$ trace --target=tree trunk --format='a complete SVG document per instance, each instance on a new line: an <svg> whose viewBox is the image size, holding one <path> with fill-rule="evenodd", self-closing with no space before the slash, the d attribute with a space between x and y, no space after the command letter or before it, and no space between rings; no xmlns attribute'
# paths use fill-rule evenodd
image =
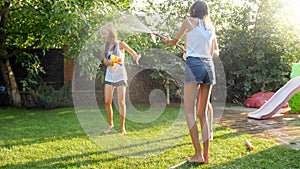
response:
<svg viewBox="0 0 300 169"><path fill-rule="evenodd" d="M8 93L9 99L9 103L14 106L17 107L21 107L21 99L20 92L17 85L14 74L11 67L9 59L3 59L0 63L1 71L6 84L6 88Z"/></svg>
<svg viewBox="0 0 300 169"><path fill-rule="evenodd" d="M10 5L11 3L10 1L6 1L3 5L4 6L0 6L0 64L1 72L3 76L3 78L6 84L6 88L8 93L9 99L9 103L14 106L19 107L21 106L21 99L20 92L17 85L14 74L11 67L6 47L7 34L6 33L6 25L8 18Z"/></svg>

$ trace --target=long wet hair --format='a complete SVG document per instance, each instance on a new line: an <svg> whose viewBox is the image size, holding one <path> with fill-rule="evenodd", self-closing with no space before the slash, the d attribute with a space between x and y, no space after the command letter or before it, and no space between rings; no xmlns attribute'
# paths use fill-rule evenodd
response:
<svg viewBox="0 0 300 169"><path fill-rule="evenodd" d="M103 26L101 30L101 32L106 31L108 32L108 38L109 38L108 42L105 42L104 47L104 51L105 57L110 49L111 51L110 47L112 43L113 44L115 45L117 42L117 38L118 40L116 29L110 24ZM112 50L114 50L113 48Z"/></svg>
<svg viewBox="0 0 300 169"><path fill-rule="evenodd" d="M210 13L208 5L207 6L206 2L198 0L198 1L195 2L190 8L190 16L192 17L196 17L203 20L204 24L204 27L207 28L207 27L210 22L209 13Z"/></svg>

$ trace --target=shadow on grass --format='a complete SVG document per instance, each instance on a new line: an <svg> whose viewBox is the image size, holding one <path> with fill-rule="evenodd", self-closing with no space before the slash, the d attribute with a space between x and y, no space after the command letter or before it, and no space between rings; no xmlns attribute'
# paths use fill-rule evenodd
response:
<svg viewBox="0 0 300 169"><path fill-rule="evenodd" d="M185 163L175 168L183 169L198 168L248 168L252 169L261 168L299 168L300 151L293 149L286 145L277 146L274 141L256 138L244 133L240 132L233 132L230 128L220 127L214 128L215 135L214 139L211 143L210 151L211 159L211 164L206 165L202 165L189 163ZM246 147L245 143L245 139L250 139L255 148L252 152Z"/></svg>
<svg viewBox="0 0 300 169"><path fill-rule="evenodd" d="M299 166L300 151L295 150L291 149L287 150L284 146L274 146L276 147L269 148L269 149L258 152L252 152L248 154L241 155L241 157L237 159L231 161L215 164L212 163L207 165L189 163L187 162L175 168L177 169L204 168L211 168L218 169L218 168L222 169L226 168L234 169L238 168L245 169L243 168L252 169L263 168L274 169L291 168L295 169L300 167Z"/></svg>
<svg viewBox="0 0 300 169"><path fill-rule="evenodd" d="M268 168L272 169L291 168L299 168L299 165L300 151L285 147L286 146L275 146L259 152L254 151L247 154L241 153L241 157L237 159L231 161L209 166L208 168L249 168L253 169L258 168Z"/></svg>
<svg viewBox="0 0 300 169"><path fill-rule="evenodd" d="M206 165L190 163L187 162L181 165L176 167L176 169L207 168L251 168L249 169L264 168L276 169L283 168L299 168L299 161L300 155L299 151L288 149L288 150L282 146L277 146L258 152L250 152L250 153L241 155L241 157L230 161L213 163ZM89 168L106 167L113 166L114 163L118 163L118 161L128 161L125 168L131 168L127 166L136 164L134 160L129 160L125 158L121 157L113 156L107 156L108 152L106 151L98 151L100 152L95 152L79 154L69 156L65 156L60 158L51 158L43 160L32 161L13 164L9 164L2 167L9 169L10 168L70 168ZM154 164L149 161L147 166L150 168L155 168L155 164Z"/></svg>
<svg viewBox="0 0 300 169"><path fill-rule="evenodd" d="M49 158L47 159L34 161L11 164L6 165L3 167L7 169L10 168L44 168L42 169L49 168L49 169L56 168L68 168L73 167L86 166L92 164L100 163L111 162L118 160L119 158L115 156L111 156L104 158L103 159L103 155L109 153L106 151L100 151L98 152L86 153L73 155L61 157L59 158ZM102 158L95 158L97 159L89 158L93 156L102 156Z"/></svg>
<svg viewBox="0 0 300 169"><path fill-rule="evenodd" d="M142 123L133 121L132 120L126 119L126 128L130 131L138 131L153 127L158 128L165 126L171 125L175 122L181 112L182 113L180 109L181 108L180 105L176 105L171 107L167 106L163 113L156 119L152 120L154 121ZM118 111L114 106L113 108L113 113L114 111L113 118L115 124L118 124L114 127L118 130L120 130L119 126L120 122L120 115ZM147 108L150 106L146 104L140 104L135 107L138 111L143 112L147 111ZM102 105L100 108L100 112L107 122L107 117L105 109ZM130 111L127 111L127 114L130 114Z"/></svg>
<svg viewBox="0 0 300 169"><path fill-rule="evenodd" d="M109 146L105 147L106 150L111 153L120 156L124 157L143 158L161 154L164 152L173 148L179 148L186 145L190 145L191 143L175 142L178 140L182 140L187 135L179 135L181 136L169 137L164 138L162 137L156 139L136 141L135 142L125 143L122 146L122 143L116 144L118 145L113 145L112 141L111 141ZM103 137L103 139L99 142L103 143L104 139L107 140L114 140L111 138L117 138L115 137ZM100 143L98 145L101 147ZM93 139L96 140L97 143L97 139Z"/></svg>
<svg viewBox="0 0 300 169"><path fill-rule="evenodd" d="M14 109L8 108L0 113L0 133L1 137L0 142L0 147L9 147L21 145L30 145L35 143L39 143L53 140L66 139L77 137L85 137L86 135L83 131L74 112L73 108L61 109L50 110L24 109Z"/></svg>
<svg viewBox="0 0 300 169"><path fill-rule="evenodd" d="M81 141L75 142L79 147L79 151L73 151L74 147L70 146L71 152L57 151L62 154L43 154L46 156L36 159L32 158L29 152L22 154L23 148L14 150L20 151L21 154L13 152L7 152L8 156L11 154L18 157L8 157L6 158L13 161L3 163L0 168L114 168L114 165L120 165L115 168L139 168L140 165L144 168L161 168L157 166L165 166L179 159L182 159L182 154L189 154L191 143L189 139L174 145L165 145L165 149L172 149L165 153L140 160L131 159L114 155L111 151L116 149L100 149L91 143L81 145ZM0 142L0 147L9 148L12 146L19 146L45 142L51 140L59 141L60 140L82 137L86 137L74 113L73 109L62 109L50 111L14 110L8 111L0 112L0 133L1 137ZM253 139L256 144L255 150L250 152L245 151L244 139L251 137L240 132L232 132L230 128L216 127L214 131L216 134L211 144L211 164L205 165L201 165L186 163L176 168L188 169L191 168L299 168L300 151L291 149L284 146L264 146L265 140ZM153 143L160 143L162 139L152 140L143 143L146 146ZM127 144L128 147L118 147L123 149L139 146L139 144ZM170 139L179 139L186 136L181 135L177 137L170 137ZM161 148L156 147L151 151L161 151ZM131 156L138 152L129 152ZM80 152L82 145L85 149ZM109 138L105 141L109 144ZM63 147L69 145L59 145ZM150 151L141 153L149 153ZM50 149L53 146L49 145ZM65 153L72 153L71 155Z"/></svg>
<svg viewBox="0 0 300 169"><path fill-rule="evenodd" d="M87 138L87 134L83 131L82 126L79 122L72 108L66 109L59 109L44 111L46 110L40 110L10 109L0 113L0 119L1 124L0 129L0 135L2 136L0 142L0 147L5 148L9 148L20 146L29 146L34 144L53 141L66 140L80 137ZM146 154L151 154L165 151L179 145L177 140L180 140L186 136L186 134L178 133L175 135L173 134L179 131L178 128L179 126L175 127L173 132L169 133L165 133L169 136L157 134L160 133L159 129L164 129L166 126L171 125L177 115L179 108L177 107L171 107L165 111L160 118L150 124L139 124L129 121L127 123L128 128L131 129L128 135L119 137L119 136L111 138L112 134L105 135L98 131L96 136L103 137L98 145L100 146L107 143L107 140L112 140L110 146L103 149L115 153L121 150L126 154L121 154L121 156L142 156ZM112 141L117 138L121 140L127 137L134 141L119 145L119 142L115 142L116 146L112 144ZM146 136L142 129L151 130L149 135ZM154 129L157 133L151 133ZM139 150L135 147L143 147ZM91 124L95 122L87 121ZM93 139L96 144L97 140ZM175 113L172 111L178 111ZM131 150L135 149L135 151Z"/></svg>

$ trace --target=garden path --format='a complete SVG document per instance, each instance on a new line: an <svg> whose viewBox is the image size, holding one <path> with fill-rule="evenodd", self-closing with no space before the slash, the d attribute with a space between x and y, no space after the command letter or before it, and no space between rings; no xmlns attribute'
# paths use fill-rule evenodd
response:
<svg viewBox="0 0 300 169"><path fill-rule="evenodd" d="M271 139L275 140L279 145L287 145L295 149L300 150L300 114L283 114L279 112L275 114L272 118L264 120L256 120L247 118L248 113L253 111L256 109L242 107L241 105L236 107L229 107L225 108L224 112L219 122L221 126L229 127L235 130L240 132L244 132L252 135L255 137ZM285 110L280 111L285 113Z"/></svg>

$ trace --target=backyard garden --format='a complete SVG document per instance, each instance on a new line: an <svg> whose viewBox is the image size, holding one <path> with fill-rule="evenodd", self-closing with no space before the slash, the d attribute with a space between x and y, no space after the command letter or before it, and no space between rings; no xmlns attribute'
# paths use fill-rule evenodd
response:
<svg viewBox="0 0 300 169"><path fill-rule="evenodd" d="M292 90L291 86L285 87L291 80L300 77L299 59L300 55L300 14L297 8L300 4L297 0L286 1L280 0L222 0L206 1L210 8L211 20L215 25L220 53L215 59L217 83L213 88L211 100L214 110L213 138L210 143L210 164L196 164L187 162L187 157L194 154L192 143L186 123L183 108L183 79L185 63L182 59L183 51L179 47L184 45L181 40L176 48L165 45L159 37L154 37L152 32L158 32L167 37L174 37L180 26L181 21L188 16L188 9L194 1L185 1L163 0L153 2L149 0L140 1L126 0L106 1L82 0L35 1L5 0L0 2L0 131L0 168L6 169L49 168L68 168L72 169L101 168L139 169L176 168L186 169L193 168L299 168L300 148L300 138L299 93L295 94L300 85L293 91L282 91L286 98L292 97L289 102L292 109L263 120L248 119L246 115L258 109L245 109L245 101L256 93L277 92L283 88ZM100 29L108 23L116 24L119 38L127 42L129 46L141 54L140 65L136 65L131 57L126 57L129 80L127 94L126 135L121 135L119 110L114 96L113 117L115 128L108 134L103 133L108 120L104 103L104 83L105 67L99 60L100 47L103 42ZM65 81L66 73L64 63L72 63L72 72L70 81ZM55 60L51 61L44 59L52 51L56 51L49 57L60 57L59 62ZM49 75L58 77L52 79ZM27 97L31 102L29 107Z"/></svg>

